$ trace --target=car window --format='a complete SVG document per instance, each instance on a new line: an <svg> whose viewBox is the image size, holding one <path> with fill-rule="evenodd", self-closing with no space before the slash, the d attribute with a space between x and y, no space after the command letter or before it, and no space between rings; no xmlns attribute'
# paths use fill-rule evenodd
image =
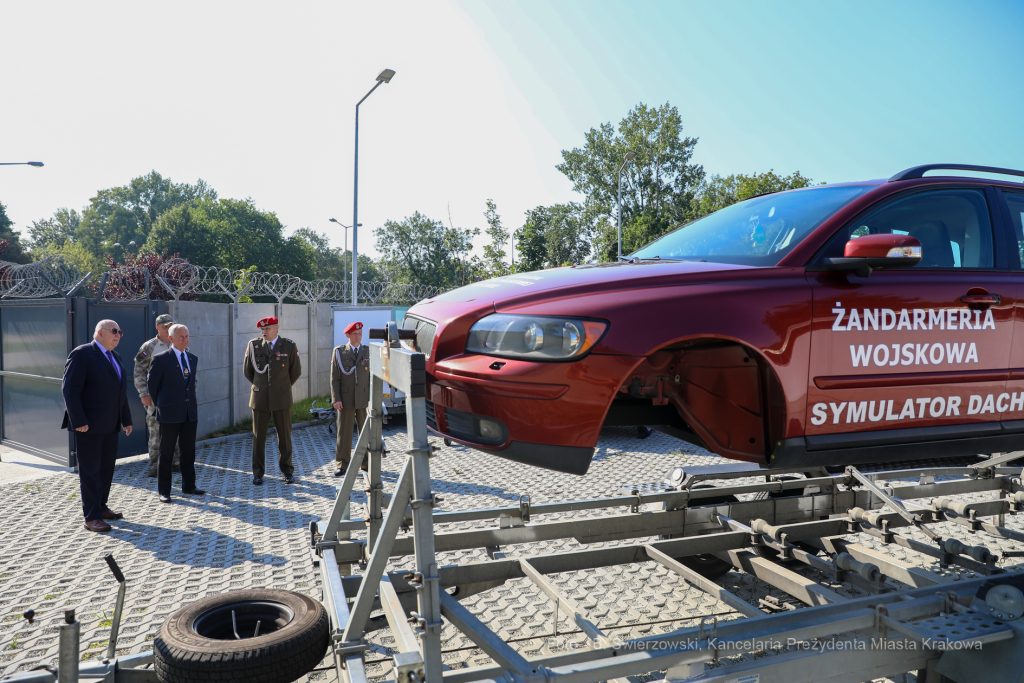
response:
<svg viewBox="0 0 1024 683"><path fill-rule="evenodd" d="M917 238L922 244L922 259L916 268L925 269L948 269L959 268L982 269L994 267L992 229L984 191L979 189L948 189L914 193L889 202L840 230L832 239L816 260L821 263L824 258L844 256L846 241L870 234L908 234Z"/></svg>
<svg viewBox="0 0 1024 683"><path fill-rule="evenodd" d="M872 185L849 185L845 186L828 186L775 193L749 199L732 205L681 227L636 251L631 255L640 258L685 259L744 265L770 266L775 264L808 234L836 211L857 197L873 189Z"/></svg>
<svg viewBox="0 0 1024 683"><path fill-rule="evenodd" d="M1020 256L1021 268L1024 268L1024 194L1020 193L1003 191L1009 209L1011 221L1016 237L1018 252Z"/></svg>

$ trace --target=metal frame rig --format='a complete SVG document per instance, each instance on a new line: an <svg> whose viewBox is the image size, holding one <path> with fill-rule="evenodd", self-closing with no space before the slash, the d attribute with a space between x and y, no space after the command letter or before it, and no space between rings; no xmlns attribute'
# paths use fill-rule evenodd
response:
<svg viewBox="0 0 1024 683"><path fill-rule="evenodd" d="M370 344L371 408L328 519L310 524L313 560L319 567L332 629L334 659L340 682L366 682L367 634L388 626L395 639L392 674L397 683L470 683L475 681L592 683L643 675L705 683L859 681L916 671L919 681L1024 682L1024 572L1001 569L989 548L939 534L932 525L951 522L978 539L1024 541L1024 533L1005 528L1004 517L1024 509L1021 469L1009 467L1024 451L990 457L972 466L862 472L851 466L841 473L764 471L745 463L675 471L665 485L632 488L627 496L533 505L525 495L517 506L452 512L434 511L439 499L430 489L430 447L427 436L424 356L401 345L403 331L392 325L369 333L384 344ZM654 561L677 575L680 584L699 589L743 616L726 622L704 617L698 627L623 641L602 630L578 602L560 593L550 577L558 573ZM568 615L589 640L585 649L528 660L458 601L525 576L555 604L557 614ZM381 476L382 381L407 393L408 451L386 510ZM793 602L777 613L769 600L754 606L711 580L728 569L744 571L786 593ZM444 671L440 635L446 619L495 662L492 666ZM861 535L976 574L979 578L957 581L857 543ZM620 541L617 546L508 558L501 547L570 538L584 544ZM349 520L350 497L364 456L369 459L366 519ZM489 561L438 567L436 552L486 548ZM814 568L829 581L854 585L868 596L852 599L792 569L793 564ZM415 555L415 571L386 571L389 558ZM606 514L540 522L542 516L591 510ZM472 521L484 523L470 530L435 531L435 525ZM953 496L991 492L995 498L981 502L957 502ZM762 482L708 487L705 482L761 477ZM350 539L356 530L367 530L367 541ZM765 653L767 641L788 645Z"/></svg>

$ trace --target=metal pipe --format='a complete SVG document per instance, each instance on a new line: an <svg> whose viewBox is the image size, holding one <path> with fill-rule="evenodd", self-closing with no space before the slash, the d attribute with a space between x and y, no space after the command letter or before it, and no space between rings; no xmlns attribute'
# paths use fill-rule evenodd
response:
<svg viewBox="0 0 1024 683"><path fill-rule="evenodd" d="M78 683L79 675L79 660L80 624L75 618L75 612L73 609L65 612L65 622L59 625L58 683Z"/></svg>
<svg viewBox="0 0 1024 683"><path fill-rule="evenodd" d="M112 622L110 638L109 637L107 652L107 659L112 659L115 657L116 647L126 591L126 582L120 582Z"/></svg>

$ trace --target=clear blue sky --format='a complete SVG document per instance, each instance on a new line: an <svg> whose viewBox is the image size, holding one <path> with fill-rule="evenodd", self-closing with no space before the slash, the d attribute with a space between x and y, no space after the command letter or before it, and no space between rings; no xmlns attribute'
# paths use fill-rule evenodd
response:
<svg viewBox="0 0 1024 683"><path fill-rule="evenodd" d="M385 66L398 74L363 104L360 142L360 251L373 252L373 228L418 212L465 227L482 226L486 198L495 200L508 228L517 228L527 208L575 199L569 182L555 168L562 150L582 145L585 131L606 121L617 122L636 104L671 103L679 108L687 135L699 138L694 159L710 173L795 172L827 182L885 177L912 164L944 161L1024 168L1024 2L658 2L578 0L497 2L281 3L183 0L172 5L115 0L97 4L10 0L0 4L0 161L43 160L46 168L0 167L0 199L20 229L64 206L81 209L96 192L155 169L178 182L208 181L223 197L252 198L260 208L275 211L289 230L312 226L341 244L341 233L327 218L352 219L352 109Z"/></svg>

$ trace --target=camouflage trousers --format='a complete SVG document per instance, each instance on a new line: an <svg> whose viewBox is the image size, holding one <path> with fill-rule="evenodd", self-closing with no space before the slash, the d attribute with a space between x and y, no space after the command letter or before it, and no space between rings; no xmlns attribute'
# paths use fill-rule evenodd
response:
<svg viewBox="0 0 1024 683"><path fill-rule="evenodd" d="M147 473L149 477L156 477L158 474L161 435L160 432L160 424L157 419L155 413L155 407L150 406L145 408L147 415L146 420L148 432L149 469ZM180 466L180 449L176 443L172 461L172 469L177 470Z"/></svg>

